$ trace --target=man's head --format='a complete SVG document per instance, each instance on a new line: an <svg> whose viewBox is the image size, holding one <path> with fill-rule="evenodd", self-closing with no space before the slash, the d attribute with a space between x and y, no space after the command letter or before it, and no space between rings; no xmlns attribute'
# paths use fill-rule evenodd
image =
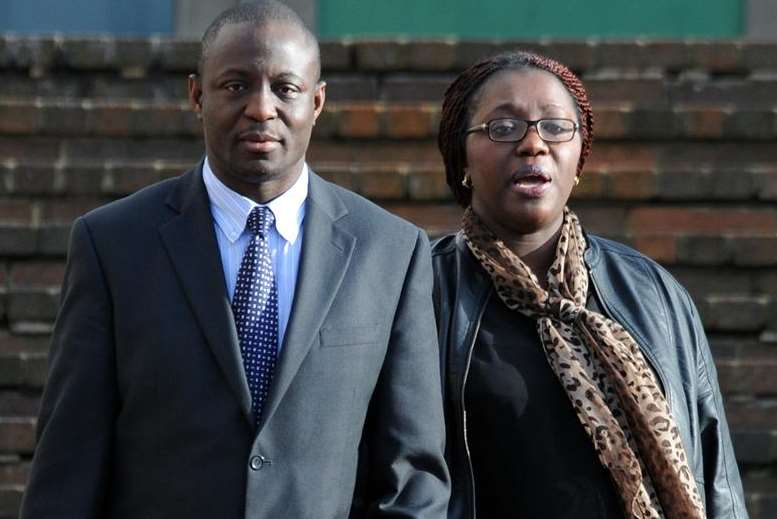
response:
<svg viewBox="0 0 777 519"><path fill-rule="evenodd" d="M320 61L318 42L296 14L283 4L270 0L252 4L243 4L220 14L203 35L198 74L189 77L189 97L193 108L202 120L206 147L210 164L215 174L228 186L244 195L264 202L282 193L292 185L301 171L313 126L323 107L325 96L325 84L320 81Z"/></svg>

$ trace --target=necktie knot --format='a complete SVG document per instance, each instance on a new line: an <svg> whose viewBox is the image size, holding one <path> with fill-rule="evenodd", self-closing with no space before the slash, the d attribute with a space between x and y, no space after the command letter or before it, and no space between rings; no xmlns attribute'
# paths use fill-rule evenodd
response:
<svg viewBox="0 0 777 519"><path fill-rule="evenodd" d="M256 206L258 207L253 208L249 215L246 224L246 228L253 234L266 239L275 220L273 213L268 207Z"/></svg>

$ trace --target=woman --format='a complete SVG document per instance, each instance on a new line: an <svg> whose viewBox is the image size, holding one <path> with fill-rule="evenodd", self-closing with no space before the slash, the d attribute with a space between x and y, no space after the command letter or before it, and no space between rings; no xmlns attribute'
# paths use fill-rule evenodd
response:
<svg viewBox="0 0 777 519"><path fill-rule="evenodd" d="M742 490L711 356L698 315L686 291L661 267L630 248L583 232L567 202L580 177L593 137L593 119L586 92L578 78L559 62L537 55L517 51L481 61L463 72L445 93L439 138L448 183L458 203L466 208L461 231L434 243L435 291L448 424L448 459L454 484L450 518L524 518L746 518Z"/></svg>

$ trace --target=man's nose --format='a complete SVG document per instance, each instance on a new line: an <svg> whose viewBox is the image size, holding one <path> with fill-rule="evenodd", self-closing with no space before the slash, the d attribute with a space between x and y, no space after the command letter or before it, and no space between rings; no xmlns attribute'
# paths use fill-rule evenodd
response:
<svg viewBox="0 0 777 519"><path fill-rule="evenodd" d="M260 88L253 92L249 96L245 110L245 115L250 118L260 121L276 118L277 114L274 96L271 90L266 88Z"/></svg>

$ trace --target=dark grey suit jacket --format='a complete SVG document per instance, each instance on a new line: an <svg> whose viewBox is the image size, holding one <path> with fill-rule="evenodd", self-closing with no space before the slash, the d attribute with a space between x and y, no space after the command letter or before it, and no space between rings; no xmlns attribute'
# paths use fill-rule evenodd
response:
<svg viewBox="0 0 777 519"><path fill-rule="evenodd" d="M50 372L41 408L36 451L21 518L188 518L341 518L366 515L443 519L450 490L443 455L444 433L435 325L431 300L431 268L428 242L422 232L367 201L311 174L298 281L292 312L263 419L257 430L252 423L249 393L200 167L89 213L74 223L60 309L51 345ZM355 487L360 507L351 511Z"/></svg>

